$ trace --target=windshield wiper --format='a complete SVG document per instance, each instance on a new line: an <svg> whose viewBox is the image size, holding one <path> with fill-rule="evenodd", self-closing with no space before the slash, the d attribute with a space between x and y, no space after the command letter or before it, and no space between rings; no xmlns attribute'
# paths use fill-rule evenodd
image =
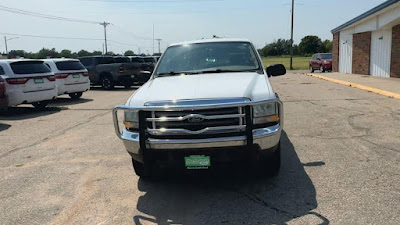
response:
<svg viewBox="0 0 400 225"><path fill-rule="evenodd" d="M221 69L217 69L215 70L210 70L197 72L199 75L199 73L203 74L208 73L221 73L236 72L253 72L257 71L257 69L245 70L231 70Z"/></svg>
<svg viewBox="0 0 400 225"><path fill-rule="evenodd" d="M156 75L161 76L172 76L185 74L184 75L198 74L198 72L191 72L181 71L179 72L171 71L167 73L160 73Z"/></svg>

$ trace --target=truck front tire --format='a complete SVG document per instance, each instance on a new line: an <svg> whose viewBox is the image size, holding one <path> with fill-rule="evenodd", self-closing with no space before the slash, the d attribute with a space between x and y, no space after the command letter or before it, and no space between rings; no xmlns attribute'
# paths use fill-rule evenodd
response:
<svg viewBox="0 0 400 225"><path fill-rule="evenodd" d="M150 178L152 175L152 166L150 164L146 164L146 165L133 159L132 158L132 162L134 170L137 175L138 176L142 178Z"/></svg>
<svg viewBox="0 0 400 225"><path fill-rule="evenodd" d="M262 156L259 161L259 172L261 176L265 176L266 175L270 177L274 177L278 175L280 170L281 164L281 146L280 141L275 151L270 155L262 155Z"/></svg>

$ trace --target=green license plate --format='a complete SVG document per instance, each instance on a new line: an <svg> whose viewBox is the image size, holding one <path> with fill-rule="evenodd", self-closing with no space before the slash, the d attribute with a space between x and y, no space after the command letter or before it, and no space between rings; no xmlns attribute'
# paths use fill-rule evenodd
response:
<svg viewBox="0 0 400 225"><path fill-rule="evenodd" d="M185 162L185 166L190 169L192 168L195 169L206 169L211 166L210 157L208 156L189 156L184 158Z"/></svg>
<svg viewBox="0 0 400 225"><path fill-rule="evenodd" d="M41 78L37 78L33 80L35 81L34 82L35 84L44 83L43 79Z"/></svg>
<svg viewBox="0 0 400 225"><path fill-rule="evenodd" d="M135 77L135 75L131 75L131 78L134 79Z"/></svg>
<svg viewBox="0 0 400 225"><path fill-rule="evenodd" d="M75 78L80 78L80 74L73 74L72 77Z"/></svg>

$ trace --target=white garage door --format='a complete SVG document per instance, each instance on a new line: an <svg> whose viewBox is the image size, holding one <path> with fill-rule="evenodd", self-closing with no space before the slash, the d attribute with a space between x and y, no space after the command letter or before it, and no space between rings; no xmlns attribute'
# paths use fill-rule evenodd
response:
<svg viewBox="0 0 400 225"><path fill-rule="evenodd" d="M372 32L371 41L371 57L370 74L374 76L385 77L390 77L390 69L391 53L392 31L391 29L389 30L384 30L376 31Z"/></svg>
<svg viewBox="0 0 400 225"><path fill-rule="evenodd" d="M339 63L339 72L344 73L352 73L352 54L353 40L353 36L350 30L346 30L341 32L340 31L340 36Z"/></svg>

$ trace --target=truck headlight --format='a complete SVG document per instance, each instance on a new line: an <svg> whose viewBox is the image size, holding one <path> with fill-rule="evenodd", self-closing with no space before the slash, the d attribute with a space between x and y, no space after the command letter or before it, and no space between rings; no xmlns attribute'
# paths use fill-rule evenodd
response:
<svg viewBox="0 0 400 225"><path fill-rule="evenodd" d="M277 103L269 103L265 104L257 105L253 106L253 123L256 124L260 124L279 121L279 116L278 107Z"/></svg>
<svg viewBox="0 0 400 225"><path fill-rule="evenodd" d="M124 124L126 129L138 129L139 127L139 115L138 111L125 111L124 114Z"/></svg>

